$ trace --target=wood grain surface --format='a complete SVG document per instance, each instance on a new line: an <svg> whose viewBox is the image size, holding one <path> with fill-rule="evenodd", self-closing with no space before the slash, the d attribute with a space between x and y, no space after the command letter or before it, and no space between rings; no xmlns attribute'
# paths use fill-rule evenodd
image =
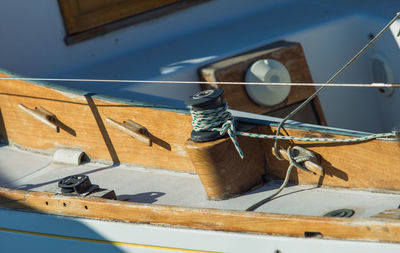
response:
<svg viewBox="0 0 400 253"><path fill-rule="evenodd" d="M65 41L67 45L73 44L85 40L108 33L121 28L156 19L163 16L212 0L112 0L58 0L65 27L67 34Z"/></svg>
<svg viewBox="0 0 400 253"><path fill-rule="evenodd" d="M12 190L5 188L0 188L0 199L2 207L20 210L26 210L46 213L68 215L75 217L82 217L125 222L134 223L143 223L164 226L169 226L222 231L301 237L305 237L317 233L325 239L364 240L386 242L400 242L400 221L391 219L375 218L341 218L289 215L253 212L192 208L134 203L96 198L86 198L70 197L41 192L31 192L19 190Z"/></svg>
<svg viewBox="0 0 400 253"><path fill-rule="evenodd" d="M245 192L254 187L262 184L266 166L265 162L263 146L261 140L256 140L240 136L238 136L238 141L246 158L241 159L230 138L225 138L215 141L200 143L196 143L190 140L185 143L186 149L190 156L193 164L207 194L210 199L226 199Z"/></svg>
<svg viewBox="0 0 400 253"><path fill-rule="evenodd" d="M69 34L80 32L90 29L112 22L131 16L135 15L154 9L181 1L183 0L148 0L144 1L128 0L116 0L112 1L102 0L58 0L64 17L65 26Z"/></svg>
<svg viewBox="0 0 400 253"><path fill-rule="evenodd" d="M201 68L199 72L200 78L210 82L221 81L243 82L248 69L255 61L263 59L273 59L279 61L287 68L291 78L291 82L296 83L302 82L305 83L312 83L313 81L301 45L298 43L280 41L250 52L211 64ZM253 102L247 94L244 85L233 85L211 84L211 87L225 90L223 98L228 102L230 108L243 111L263 114L303 101L315 92L315 87L292 87L287 99L277 105L271 106L262 106ZM312 103L319 122L326 126L326 122L317 97Z"/></svg>
<svg viewBox="0 0 400 253"><path fill-rule="evenodd" d="M291 182L350 188L393 190L400 190L400 157L400 141L393 141L371 140L369 141L353 143L332 143L310 142L299 142L279 141L280 145L284 150L289 146L298 145L313 151L320 156L321 165L324 170L324 175L314 175L294 168L290 178ZM273 146L274 141L268 139L264 144L269 176L276 178L284 178L288 165L288 161L281 161L275 158L271 151ZM347 138L352 137L343 135L326 133L312 132L306 130L292 129L287 126L281 134L300 137L333 138ZM275 130L268 127L261 127L260 131L266 134L275 134Z"/></svg>
<svg viewBox="0 0 400 253"><path fill-rule="evenodd" d="M92 159L111 161L115 164L122 163L130 163L167 169L191 172L196 172L184 147L184 142L190 137L191 127L191 116L187 114L114 102L96 98L89 94L79 95L49 88L19 80L0 80L0 108L2 117L0 119L1 130L6 142L23 146L27 148L36 149L52 152L61 147L69 147L80 148ZM132 120L148 129L151 146L146 145L140 141L130 137L105 122L108 117L119 122ZM29 108L42 107L56 115L60 129L58 133L19 108L17 104L22 104Z"/></svg>

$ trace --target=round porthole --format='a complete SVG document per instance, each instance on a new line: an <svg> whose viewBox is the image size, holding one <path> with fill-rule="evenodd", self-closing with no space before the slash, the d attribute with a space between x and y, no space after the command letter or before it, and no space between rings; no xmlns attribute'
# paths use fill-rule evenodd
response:
<svg viewBox="0 0 400 253"><path fill-rule="evenodd" d="M395 82L394 73L389 62L383 54L379 53L378 54L374 54L371 58L371 71L372 79L374 83L382 83L391 84ZM394 93L394 88L389 87L389 88L385 87L383 88L379 88L378 91L384 95L386 96L390 96Z"/></svg>
<svg viewBox="0 0 400 253"><path fill-rule="evenodd" d="M290 74L284 65L278 61L270 59L266 59L262 60L259 60L252 64L246 73L245 82L254 82L261 83L265 82L270 83L287 83L291 82ZM272 106L278 104L282 102L286 99L290 92L290 86L268 86L246 85L246 91L250 98L256 103L260 105L268 106Z"/></svg>

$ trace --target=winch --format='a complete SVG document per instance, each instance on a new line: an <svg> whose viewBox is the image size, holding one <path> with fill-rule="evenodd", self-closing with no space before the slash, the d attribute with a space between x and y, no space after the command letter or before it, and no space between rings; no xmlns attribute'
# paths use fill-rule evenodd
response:
<svg viewBox="0 0 400 253"><path fill-rule="evenodd" d="M88 176L82 174L78 175L74 175L66 177L62 179L58 182L58 186L60 191L59 193L63 195L76 196L89 197L87 196L94 197L98 197L108 199L116 199L116 195L114 190L110 190L101 188L98 186L100 185L92 184Z"/></svg>

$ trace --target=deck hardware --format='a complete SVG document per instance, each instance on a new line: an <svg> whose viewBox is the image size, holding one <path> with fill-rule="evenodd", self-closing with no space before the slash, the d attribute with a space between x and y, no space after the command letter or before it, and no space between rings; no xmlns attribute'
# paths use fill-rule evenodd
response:
<svg viewBox="0 0 400 253"><path fill-rule="evenodd" d="M70 193L75 192L79 194L86 192L92 185L88 176L84 175L72 175L74 176L69 176L64 178L58 182L58 187L60 187L62 193Z"/></svg>
<svg viewBox="0 0 400 253"><path fill-rule="evenodd" d="M290 74L287 68L279 61L271 59L262 59L255 62L249 67L245 76L245 81L249 82L272 83L290 83L291 79ZM246 85L245 87L247 94L251 99L255 103L262 106L274 106L279 104L285 101L289 95L291 88L290 86L258 86Z"/></svg>
<svg viewBox="0 0 400 253"><path fill-rule="evenodd" d="M53 162L66 164L79 165L86 161L88 159L84 159L85 157L87 158L86 153L79 149L65 148L58 148L53 155Z"/></svg>
<svg viewBox="0 0 400 253"><path fill-rule="evenodd" d="M304 233L304 237L309 238L323 238L323 237L322 233L318 232L305 231Z"/></svg>
<svg viewBox="0 0 400 253"><path fill-rule="evenodd" d="M92 184L88 176L83 174L79 175L75 175L69 176L64 178L58 182L58 187L62 189L59 193L64 195L84 197L98 197L108 199L116 199L116 195L114 190L109 190L101 188L97 184Z"/></svg>
<svg viewBox="0 0 400 253"><path fill-rule="evenodd" d="M201 91L189 97L185 102L187 106L191 106L193 110L202 111L218 108L223 106L224 103L221 96L222 96L224 91L220 89L213 90L207 90ZM225 136L221 136L219 132L215 131L202 130L198 131L193 130L191 133L191 140L195 142L206 142L219 139Z"/></svg>
<svg viewBox="0 0 400 253"><path fill-rule="evenodd" d="M305 162L308 161L313 162L313 166L309 166L313 169L310 171L313 172L312 170L316 170L317 173L322 173L319 175L323 175L323 170L320 166L320 168L315 167L318 161L316 154L311 151L299 146L295 146L293 147L289 147L285 153L282 152L282 154L286 154L289 162L289 166L287 170L285 178L283 182L279 188L273 193L246 209L246 211L253 211L268 202L274 199L286 186L289 180L290 175L293 168L297 168L306 171L310 172L305 166ZM272 147L273 151L274 153L274 149Z"/></svg>
<svg viewBox="0 0 400 253"><path fill-rule="evenodd" d="M106 117L106 121L112 126L127 134L141 142L149 146L151 146L151 141L148 130L143 126L131 120L123 121L123 123L120 123L116 121Z"/></svg>
<svg viewBox="0 0 400 253"><path fill-rule="evenodd" d="M339 210L334 210L329 212L322 216L329 217L352 217L354 215L355 211L351 209L337 209Z"/></svg>
<svg viewBox="0 0 400 253"><path fill-rule="evenodd" d="M314 154L315 155L315 159L309 160L304 161L303 163L304 171L311 172L318 175L322 176L324 175L324 171L322 167L318 164L318 159L316 155ZM286 150L281 149L279 150L280 154L284 159L289 161L289 156ZM296 149L295 150L297 151L297 155L299 155L300 152ZM296 146L295 146L294 148L300 148ZM274 152L274 149L272 149L272 152Z"/></svg>
<svg viewBox="0 0 400 253"><path fill-rule="evenodd" d="M56 115L55 115L47 110L41 106L35 107L35 109L31 109L21 104L18 104L18 107L36 119L58 132L60 131L59 127L57 124L57 120Z"/></svg>

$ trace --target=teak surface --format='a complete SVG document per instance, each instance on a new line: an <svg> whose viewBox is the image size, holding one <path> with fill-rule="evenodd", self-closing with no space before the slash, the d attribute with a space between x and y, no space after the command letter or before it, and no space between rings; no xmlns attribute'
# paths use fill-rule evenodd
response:
<svg viewBox="0 0 400 253"><path fill-rule="evenodd" d="M290 178L292 182L350 188L393 190L400 190L400 152L400 141L393 141L371 140L370 141L353 143L336 143L299 142L291 143L288 141L280 141L280 146L285 149L289 146L298 145L313 151L320 156L321 162L320 164L324 170L324 176L314 175L294 168ZM288 161L281 161L275 158L272 153L272 149L274 141L270 140L264 142L264 145L268 168L269 176L280 178L284 178L288 165ZM343 138L349 138L349 136L315 132L297 129L287 128L280 132L285 135L302 137ZM261 132L268 134L274 134L269 127L262 127Z"/></svg>
<svg viewBox="0 0 400 253"><path fill-rule="evenodd" d="M90 29L131 16L135 15L154 9L184 0L148 0L144 1L120 0L109 1L105 0L58 0L64 17L65 26L69 34L80 32Z"/></svg>
<svg viewBox="0 0 400 253"><path fill-rule="evenodd" d="M312 83L313 81L301 45L298 43L280 41L269 45L254 51L241 55L223 60L204 67L199 71L200 77L208 82L223 81L241 82L245 81L245 76L248 69L255 61L262 59L273 59L282 63L288 70L291 77L291 82L296 83ZM211 84L212 87L219 88L224 90L224 99L228 103L230 108L243 111L257 113L265 113L279 109L295 103L303 101L315 92L315 87L292 87L287 99L281 103L273 106L262 106L257 104L248 96L244 85L233 85ZM318 119L320 123L326 125L322 110L320 106L318 98L315 98L312 103Z"/></svg>
<svg viewBox="0 0 400 253"><path fill-rule="evenodd" d="M7 142L20 145L28 148L53 151L61 147L69 147L80 148L92 159L111 161L115 164L124 162L167 169L194 172L194 168L184 147L184 142L189 138L192 128L190 115L169 111L118 103L83 95L69 93L18 80L0 80L0 108L1 112L0 125L4 125L1 135L5 137ZM132 120L143 126L148 130L152 145L149 146L135 139L106 123L107 116L119 122ZM60 129L58 133L19 108L18 103L32 109L41 106L56 115Z"/></svg>
<svg viewBox="0 0 400 253"><path fill-rule="evenodd" d="M256 140L240 136L237 137L238 141L242 150L245 154L245 158L241 159L230 138L226 138L211 142L200 143L196 143L190 140L185 143L186 149L199 176L205 190L209 198L214 199L225 199L245 192L258 185L262 185L266 167L265 163L264 152L261 140Z"/></svg>
<svg viewBox="0 0 400 253"><path fill-rule="evenodd" d="M72 44L122 28L157 18L210 0L112 0L58 0L67 33L65 40L66 44Z"/></svg>
<svg viewBox="0 0 400 253"><path fill-rule="evenodd" d="M274 235L304 237L306 232L319 233L325 238L353 240L370 240L386 242L400 242L400 224L399 220L376 218L359 219L349 218L340 218L271 214L265 213L191 208L134 203L94 198L83 198L62 196L51 193L33 192L0 188L0 199L2 207L20 210L29 210L47 213L59 214L116 221L135 223L146 223L154 225L171 226L210 230L237 232L245 232Z"/></svg>

